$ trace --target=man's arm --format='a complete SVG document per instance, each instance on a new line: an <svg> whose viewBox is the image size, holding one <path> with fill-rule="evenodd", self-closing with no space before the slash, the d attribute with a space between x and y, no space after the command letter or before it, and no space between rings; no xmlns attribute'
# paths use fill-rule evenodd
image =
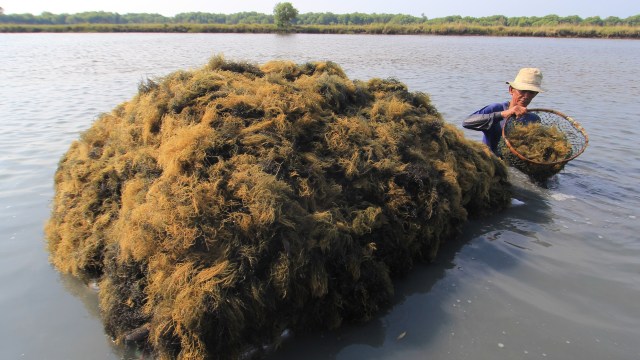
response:
<svg viewBox="0 0 640 360"><path fill-rule="evenodd" d="M472 114L465 119L462 124L463 127L469 129L482 131L490 129L494 122L500 122L503 118L501 112L493 112L488 114L476 113Z"/></svg>
<svg viewBox="0 0 640 360"><path fill-rule="evenodd" d="M518 105L501 111L491 111L493 110L497 110L495 106L499 104L493 104L481 109L467 117L463 122L462 126L467 129L484 131L490 129L495 122L499 122L504 119L513 116L519 117L523 115L527 112L527 108Z"/></svg>

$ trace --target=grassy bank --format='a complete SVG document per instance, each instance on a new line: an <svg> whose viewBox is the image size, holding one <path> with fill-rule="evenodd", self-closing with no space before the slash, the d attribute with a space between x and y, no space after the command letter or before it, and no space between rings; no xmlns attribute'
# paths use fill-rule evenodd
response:
<svg viewBox="0 0 640 360"><path fill-rule="evenodd" d="M617 38L636 39L640 38L640 26L596 26L578 25L534 26L527 27L517 26L502 26L494 25L488 26L450 23L452 24L379 24L357 25L299 25L293 26L286 31L294 33L341 34L382 34L415 35L423 34L438 35L460 35L505 36L556 37L601 38ZM196 33L277 33L283 31L272 24L235 24L231 25L223 24L85 24L63 25L11 24L0 24L0 32L7 33L36 33L41 32L58 33L62 32L95 33L120 32Z"/></svg>

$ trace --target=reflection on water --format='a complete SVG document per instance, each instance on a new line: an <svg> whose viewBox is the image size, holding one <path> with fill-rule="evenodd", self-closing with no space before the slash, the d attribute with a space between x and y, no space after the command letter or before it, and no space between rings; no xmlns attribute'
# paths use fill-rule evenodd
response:
<svg viewBox="0 0 640 360"><path fill-rule="evenodd" d="M42 227L48 217L55 167L70 143L100 115L136 94L138 81L176 70L203 66L211 55L221 53L231 59L259 62L282 58L299 62L329 60L339 63L352 79L396 77L412 90L428 93L446 121L458 124L469 113L489 103L507 100L506 84L521 66L535 66L543 69L546 92L535 98L535 105L565 112L584 126L590 138L589 148L542 188L531 184L523 174L513 170L515 206L490 218L470 221L459 238L446 245L433 264L418 265L410 275L397 281L394 307L366 324L352 324L335 331L300 333L269 358L400 359L518 359L526 356L571 359L639 359L637 340L640 336L640 302L638 220L640 204L640 156L637 151L640 88L628 69L640 69L640 42L609 40L412 36L189 34L0 34L0 42L0 192L0 312L0 359L134 359L143 356L136 349L114 345L102 330L96 294L77 279L57 273L48 265ZM498 57L493 49L503 48L537 49ZM463 130L466 136L479 141L481 133Z"/></svg>
<svg viewBox="0 0 640 360"><path fill-rule="evenodd" d="M59 274L59 279L65 290L76 298L81 301L85 309L90 316L97 321L100 321L100 311L98 297L99 288L94 279L89 279L85 278L81 279L67 274ZM113 354L122 359L141 359L148 358L149 354L139 347L134 344L117 344L105 334L105 342L110 348Z"/></svg>

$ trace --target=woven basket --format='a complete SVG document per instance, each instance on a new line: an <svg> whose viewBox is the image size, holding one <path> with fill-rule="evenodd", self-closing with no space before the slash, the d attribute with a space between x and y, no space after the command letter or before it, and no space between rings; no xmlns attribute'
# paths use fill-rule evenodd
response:
<svg viewBox="0 0 640 360"><path fill-rule="evenodd" d="M498 152L507 163L526 174L535 181L542 182L561 171L567 163L583 153L588 145L588 135L581 125L576 121L570 117L558 111L547 109L529 109L527 114L537 115L542 125L551 127L555 127L565 135L571 147L571 152L563 159L552 162L542 162L530 159L516 150L510 141L509 134L514 127L523 124L522 120L512 117L506 120L502 132L502 137L498 146Z"/></svg>

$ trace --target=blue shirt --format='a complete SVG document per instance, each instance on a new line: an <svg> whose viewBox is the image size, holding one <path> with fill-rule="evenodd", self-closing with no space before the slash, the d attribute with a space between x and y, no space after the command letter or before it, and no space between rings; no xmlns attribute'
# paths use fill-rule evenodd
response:
<svg viewBox="0 0 640 360"><path fill-rule="evenodd" d="M505 121L500 113L509 108L509 101L502 103L494 103L486 106L473 113L463 121L463 127L474 130L483 131L483 141L494 153L499 155L497 151L498 145L502 135L502 131ZM517 119L520 122L526 123L540 121L540 117L533 113L528 113Z"/></svg>
<svg viewBox="0 0 640 360"><path fill-rule="evenodd" d="M497 115L489 125L489 129L483 130L483 142L495 153L497 153L497 147L500 139L502 135L502 128L505 122L501 115L497 114ZM502 103L495 103L488 105L473 113L472 115L477 114L486 114L499 113L503 111L508 109L509 105L509 101Z"/></svg>

